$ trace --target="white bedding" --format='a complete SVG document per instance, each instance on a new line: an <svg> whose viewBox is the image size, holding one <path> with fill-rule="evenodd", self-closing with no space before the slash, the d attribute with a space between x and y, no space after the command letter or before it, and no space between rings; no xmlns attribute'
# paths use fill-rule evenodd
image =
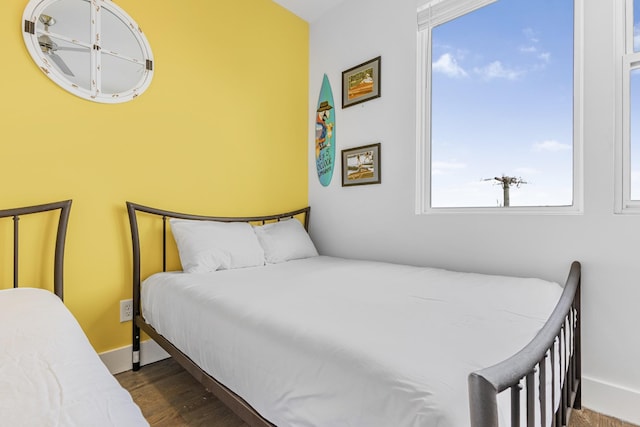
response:
<svg viewBox="0 0 640 427"><path fill-rule="evenodd" d="M149 278L142 285L143 314L147 322L219 381L241 396L268 420L279 426L419 426L460 427L469 425L467 377L470 372L495 364L521 349L543 325L559 299L562 289L558 284L539 280L464 273L375 262L347 260L322 256L272 265L199 274L159 273Z"/></svg>
<svg viewBox="0 0 640 427"><path fill-rule="evenodd" d="M148 426L139 408L133 401L130 395L110 373L91 346L76 320L57 296L47 290L27 288L0 290L0 424L8 426L61 427Z"/></svg>

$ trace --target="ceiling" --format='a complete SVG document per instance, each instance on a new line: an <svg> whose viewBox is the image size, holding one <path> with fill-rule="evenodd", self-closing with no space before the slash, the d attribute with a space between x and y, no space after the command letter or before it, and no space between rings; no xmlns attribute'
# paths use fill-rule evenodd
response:
<svg viewBox="0 0 640 427"><path fill-rule="evenodd" d="M279 4L306 21L311 23L328 11L346 0L273 0L274 2Z"/></svg>

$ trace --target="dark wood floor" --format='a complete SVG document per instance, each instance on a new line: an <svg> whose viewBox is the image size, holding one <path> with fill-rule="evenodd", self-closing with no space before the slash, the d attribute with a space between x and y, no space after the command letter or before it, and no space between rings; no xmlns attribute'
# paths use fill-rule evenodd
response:
<svg viewBox="0 0 640 427"><path fill-rule="evenodd" d="M170 358L144 367L138 372L129 371L116 375L117 379L131 394L151 426L166 427L194 426L227 427L248 427L245 423L223 405L220 401L210 394L189 374ZM619 421L585 409L580 411L573 411L569 427L636 427L631 424Z"/></svg>
<svg viewBox="0 0 640 427"><path fill-rule="evenodd" d="M130 392L134 400L140 407L145 417L151 426L174 427L191 426L232 427L247 427L247 425L210 393L186 371L170 358L144 367L137 372L129 371L116 375L116 379Z"/></svg>

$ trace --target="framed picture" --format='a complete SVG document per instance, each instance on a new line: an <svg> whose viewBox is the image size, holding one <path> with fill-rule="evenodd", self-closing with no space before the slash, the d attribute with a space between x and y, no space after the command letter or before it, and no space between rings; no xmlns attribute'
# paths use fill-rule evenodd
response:
<svg viewBox="0 0 640 427"><path fill-rule="evenodd" d="M342 108L349 107L381 96L381 76L380 72L381 68L381 56L375 58L342 72Z"/></svg>
<svg viewBox="0 0 640 427"><path fill-rule="evenodd" d="M346 186L372 184L377 184L381 182L380 165L380 143L358 147L342 150L342 186Z"/></svg>

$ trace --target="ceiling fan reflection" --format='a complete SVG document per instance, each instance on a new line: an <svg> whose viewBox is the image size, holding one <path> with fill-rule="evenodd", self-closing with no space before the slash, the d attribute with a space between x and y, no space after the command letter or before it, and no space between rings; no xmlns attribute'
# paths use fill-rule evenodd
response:
<svg viewBox="0 0 640 427"><path fill-rule="evenodd" d="M56 43L46 34L38 35L38 41L43 53L47 54L62 72L70 76L74 76L74 74L61 57L54 52L59 51L74 51L87 52L86 48L65 47L61 47ZM39 19L44 25L45 31L49 32L49 26L54 25L56 21L52 16L41 14Z"/></svg>

